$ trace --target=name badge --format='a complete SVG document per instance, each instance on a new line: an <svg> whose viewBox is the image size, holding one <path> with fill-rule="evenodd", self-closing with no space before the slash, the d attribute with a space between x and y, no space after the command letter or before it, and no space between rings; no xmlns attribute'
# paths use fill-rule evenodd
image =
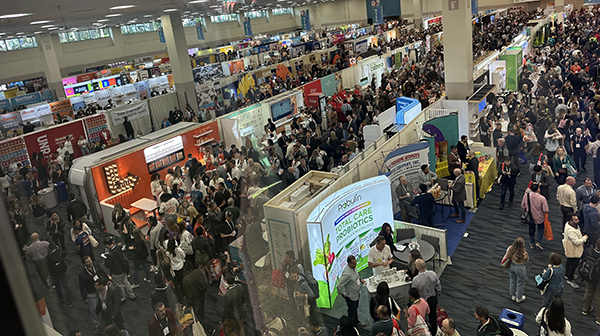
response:
<svg viewBox="0 0 600 336"><path fill-rule="evenodd" d="M580 148L580 144L578 142L576 145L576 148Z"/></svg>
<svg viewBox="0 0 600 336"><path fill-rule="evenodd" d="M106 303L103 302L101 305L103 310L107 310L107 307Z"/></svg>
<svg viewBox="0 0 600 336"><path fill-rule="evenodd" d="M165 335L169 335L170 331L169 332L169 327L167 326L168 327L164 327L163 330L163 334Z"/></svg>
<svg viewBox="0 0 600 336"><path fill-rule="evenodd" d="M361 283L360 279L356 279L357 285L358 286L360 287Z"/></svg>
<svg viewBox="0 0 600 336"><path fill-rule="evenodd" d="M562 164L562 168L566 168L566 164Z"/></svg>
<svg viewBox="0 0 600 336"><path fill-rule="evenodd" d="M96 282L99 278L99 276L98 275L94 275L93 277L93 281Z"/></svg>

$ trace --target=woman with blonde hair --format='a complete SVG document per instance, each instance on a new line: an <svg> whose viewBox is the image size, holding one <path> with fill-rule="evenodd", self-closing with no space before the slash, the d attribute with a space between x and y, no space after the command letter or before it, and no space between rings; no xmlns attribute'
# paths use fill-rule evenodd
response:
<svg viewBox="0 0 600 336"><path fill-rule="evenodd" d="M188 200L185 198L183 198L178 208L177 215L178 216L177 220L178 224L179 222L189 220L188 218L187 220L188 214L188 209L190 205Z"/></svg>
<svg viewBox="0 0 600 336"><path fill-rule="evenodd" d="M216 189L218 189L220 183L224 183L224 180L219 174L216 170L213 170L211 174L211 179L208 185L213 187Z"/></svg>
<svg viewBox="0 0 600 336"><path fill-rule="evenodd" d="M112 216L112 221L114 225L114 229L119 232L121 232L123 224L125 217L129 217L128 216L126 212L120 203L115 203L113 207Z"/></svg>
<svg viewBox="0 0 600 336"><path fill-rule="evenodd" d="M529 257L527 252L525 249L524 239L519 237L514 240L511 246L508 247L503 260L508 259L510 260L510 264L508 270L510 277L510 281L509 294L511 295L511 299L519 303L526 299L524 292L526 277L526 269L525 262L529 261Z"/></svg>
<svg viewBox="0 0 600 336"><path fill-rule="evenodd" d="M167 281L171 281L174 277L174 273L171 266L171 261L165 249L158 249L156 252L157 264L159 268L162 272L164 276Z"/></svg>
<svg viewBox="0 0 600 336"><path fill-rule="evenodd" d="M566 153L565 147L558 147L556 154L553 158L553 169L557 183L561 185L565 183L567 176L577 177L577 172L575 163L570 155Z"/></svg>

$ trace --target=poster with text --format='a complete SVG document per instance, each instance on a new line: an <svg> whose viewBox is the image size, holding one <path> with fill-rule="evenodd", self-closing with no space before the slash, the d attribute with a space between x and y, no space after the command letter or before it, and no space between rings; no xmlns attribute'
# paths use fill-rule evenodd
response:
<svg viewBox="0 0 600 336"><path fill-rule="evenodd" d="M383 223L393 223L392 205L389 180L384 176L377 176L353 184L343 188L328 197L315 208L307 220L307 225L313 273L314 278L319 282L319 290L320 296L317 302L318 306L329 308L333 303L337 294L336 286L346 264L347 257L352 254L357 260L357 272L367 267L369 245L378 234Z"/></svg>
<svg viewBox="0 0 600 336"><path fill-rule="evenodd" d="M391 192L394 214L400 212L399 200L395 190L399 183L399 177L404 176L414 189L418 189L418 183L417 176L421 171L420 167L425 164L429 164L429 146L428 142L425 141L398 148L388 154L385 158L384 167L388 170L380 173L387 176L391 184Z"/></svg>
<svg viewBox="0 0 600 336"><path fill-rule="evenodd" d="M45 130L27 134L23 136L29 153L40 152L45 156L48 156L55 152L59 147L59 145L65 142L67 136L71 135L75 158L81 156L81 152L76 143L81 134L85 137L85 132L82 121L80 120L75 121L63 124Z"/></svg>
<svg viewBox="0 0 600 336"><path fill-rule="evenodd" d="M146 102L141 102L141 103L129 105L123 108L114 109L109 112L113 122L113 125L121 125L123 122L125 117L128 117L130 121L144 117L150 115L148 105Z"/></svg>

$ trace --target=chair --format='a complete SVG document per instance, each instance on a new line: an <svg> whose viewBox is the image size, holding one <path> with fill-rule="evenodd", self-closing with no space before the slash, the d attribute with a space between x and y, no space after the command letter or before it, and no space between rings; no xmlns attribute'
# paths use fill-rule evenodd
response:
<svg viewBox="0 0 600 336"><path fill-rule="evenodd" d="M421 235L421 240L422 240L431 244L434 248L435 252L433 262L432 260L433 265L433 269L435 272L435 262L437 259L441 268L441 264L442 260L440 257L440 251L439 238L437 237L432 236L424 234ZM438 257L436 260L436 256Z"/></svg>
<svg viewBox="0 0 600 336"><path fill-rule="evenodd" d="M415 235L414 228L410 228L408 229L397 229L396 232L396 243L405 239L411 239L415 237Z"/></svg>
<svg viewBox="0 0 600 336"><path fill-rule="evenodd" d="M436 181L439 185L443 195L440 197L435 199L436 209L437 212L437 208L438 202L442 202L447 198L448 198L450 194L449 189L449 184L448 179L444 178L438 178ZM450 215L446 218L444 218L444 203L440 204L442 209L442 223L446 222Z"/></svg>

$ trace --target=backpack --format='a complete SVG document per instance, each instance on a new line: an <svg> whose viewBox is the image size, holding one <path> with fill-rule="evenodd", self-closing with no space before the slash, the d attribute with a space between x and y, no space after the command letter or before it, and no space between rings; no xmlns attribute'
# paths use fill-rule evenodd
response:
<svg viewBox="0 0 600 336"><path fill-rule="evenodd" d="M209 262L211 260L210 257L207 252L203 250L203 251L196 250L194 253L194 259L197 266L206 266Z"/></svg>
<svg viewBox="0 0 600 336"><path fill-rule="evenodd" d="M305 270L305 272L304 276L309 285L309 286L313 292L316 301L320 296L319 289L319 287L318 283L314 277L313 277L311 272L307 270Z"/></svg>
<svg viewBox="0 0 600 336"><path fill-rule="evenodd" d="M586 282L596 283L600 282L600 260L597 259L590 256L588 256L582 259L577 269L580 275L582 280Z"/></svg>

